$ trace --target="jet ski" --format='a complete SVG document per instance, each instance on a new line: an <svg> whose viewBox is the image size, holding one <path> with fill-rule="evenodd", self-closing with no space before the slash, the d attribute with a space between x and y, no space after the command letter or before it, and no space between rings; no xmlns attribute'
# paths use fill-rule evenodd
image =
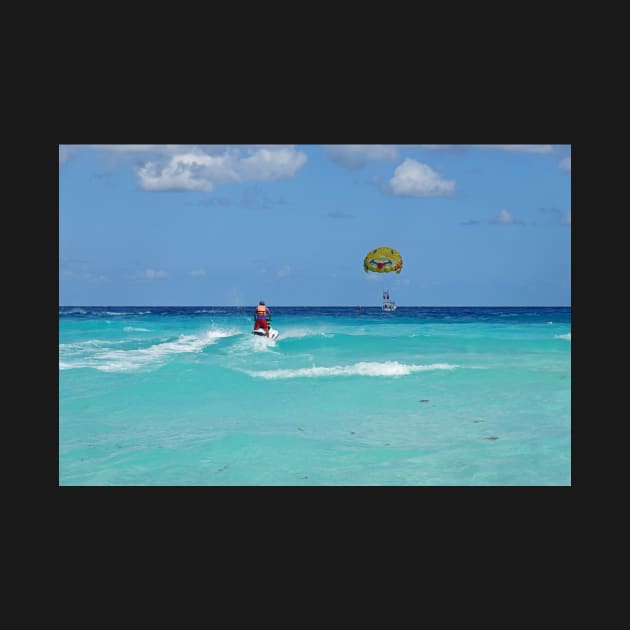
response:
<svg viewBox="0 0 630 630"><path fill-rule="evenodd" d="M257 328L259 329L252 330L252 334L259 337L267 338L264 328ZM277 338L279 334L277 330L273 329L271 325L269 325L269 340L273 340Z"/></svg>

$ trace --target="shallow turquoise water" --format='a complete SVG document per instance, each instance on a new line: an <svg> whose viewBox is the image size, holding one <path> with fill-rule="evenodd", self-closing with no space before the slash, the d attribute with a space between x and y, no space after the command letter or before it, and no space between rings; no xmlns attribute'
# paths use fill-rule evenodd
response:
<svg viewBox="0 0 630 630"><path fill-rule="evenodd" d="M59 484L69 485L571 485L571 308L404 308L388 314L376 309L272 307L279 338L274 343L251 335L253 307L64 307L59 310Z"/></svg>

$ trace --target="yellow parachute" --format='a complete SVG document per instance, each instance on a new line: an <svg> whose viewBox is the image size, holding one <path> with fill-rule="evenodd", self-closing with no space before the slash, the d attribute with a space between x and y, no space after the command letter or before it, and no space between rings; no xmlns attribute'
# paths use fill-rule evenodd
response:
<svg viewBox="0 0 630 630"><path fill-rule="evenodd" d="M395 249L388 247L379 247L367 253L364 259L364 269L366 273L370 271L378 273L386 273L394 271L398 274L402 271L403 261L400 253Z"/></svg>

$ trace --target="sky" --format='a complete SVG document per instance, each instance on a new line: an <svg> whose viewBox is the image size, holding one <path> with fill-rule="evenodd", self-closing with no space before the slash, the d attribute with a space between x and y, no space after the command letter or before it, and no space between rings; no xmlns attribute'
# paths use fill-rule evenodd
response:
<svg viewBox="0 0 630 630"><path fill-rule="evenodd" d="M273 311L273 306L380 306L384 289L399 306L571 306L571 145L359 145L59 145L59 305L68 306L253 306L263 299ZM364 272L363 261L369 251L381 246L398 249L404 262L401 274Z"/></svg>

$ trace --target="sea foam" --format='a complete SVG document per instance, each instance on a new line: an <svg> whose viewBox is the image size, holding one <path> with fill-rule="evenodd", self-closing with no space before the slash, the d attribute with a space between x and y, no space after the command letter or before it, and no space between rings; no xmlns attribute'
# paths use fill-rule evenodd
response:
<svg viewBox="0 0 630 630"><path fill-rule="evenodd" d="M435 370L453 370L460 366L444 363L425 365L405 364L395 361L386 362L361 362L346 366L316 367L293 369L282 369L259 371L246 371L249 375L259 378L272 379L303 378L341 376L389 376L393 377L404 376L415 372Z"/></svg>
<svg viewBox="0 0 630 630"><path fill-rule="evenodd" d="M163 364L170 355L202 351L206 346L216 343L219 339L239 334L236 329L217 329L208 331L200 335L180 335L177 340L152 345L148 347L130 350L101 349L88 356L82 356L70 361L67 352L59 364L59 369L86 368L88 367L107 372L119 372L132 371L147 367L157 367ZM91 340L91 342L83 342L81 346L98 345L98 340Z"/></svg>

